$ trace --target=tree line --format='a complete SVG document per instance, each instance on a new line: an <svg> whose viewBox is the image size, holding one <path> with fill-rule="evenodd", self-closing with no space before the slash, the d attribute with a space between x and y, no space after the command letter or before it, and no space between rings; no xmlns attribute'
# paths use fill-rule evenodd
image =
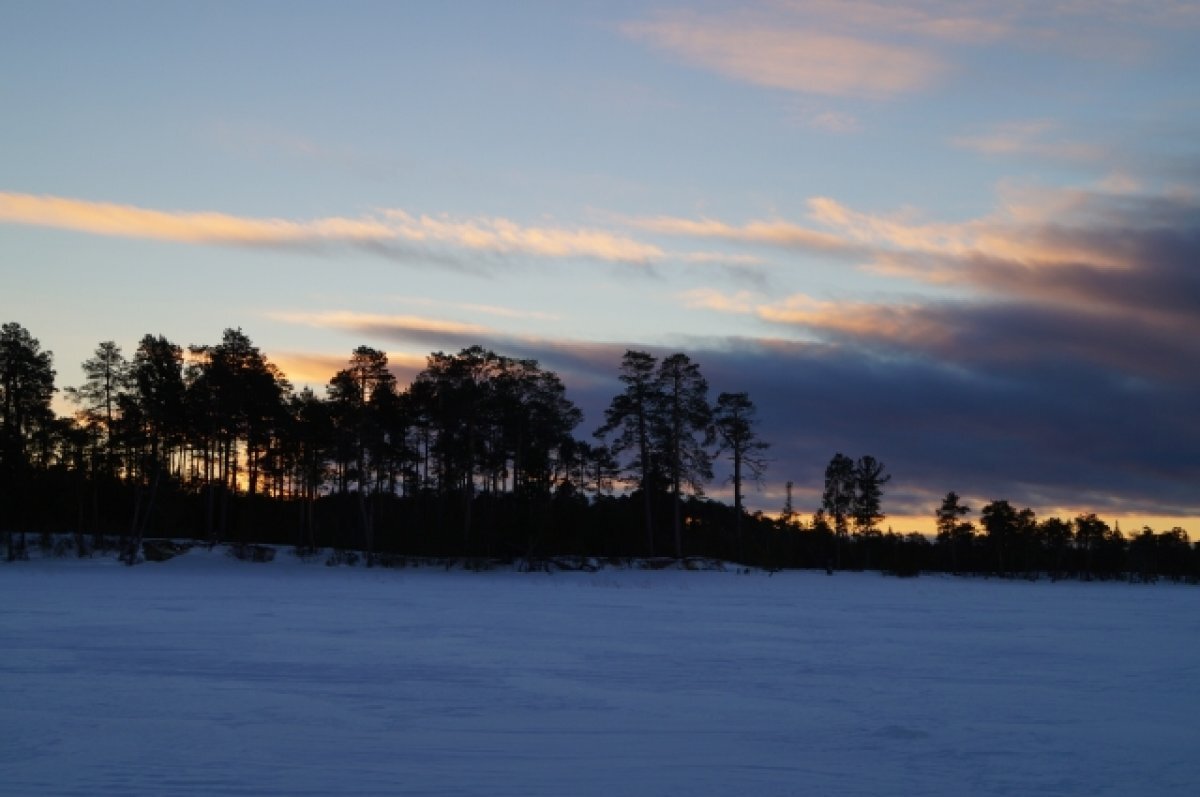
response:
<svg viewBox="0 0 1200 797"><path fill-rule="evenodd" d="M1196 578L1197 552L1181 529L1126 538L1093 515L1041 521L998 500L982 509L979 532L954 492L936 511L937 539L881 531L883 489L891 477L875 457L835 454L827 466L820 508L804 523L789 502L777 517L744 509L745 486L762 480L769 445L758 433L756 407L746 392L722 392L710 404L708 383L689 355L627 351L617 367L621 390L610 400L601 425L587 439L576 434L584 419L558 376L531 359L514 359L477 346L431 355L409 386L398 385L383 351L360 345L319 394L295 387L240 329L226 329L218 344L181 346L160 335L144 335L129 358L114 341L103 341L82 365L83 381L64 391L77 411L61 418L50 407L56 388L52 353L17 322L0 326L0 521L9 559L22 558L30 531L43 545L69 546L79 554L114 545L132 563L147 536L173 536L213 542L293 544L299 550L337 549L361 552L370 563L408 556L519 558L578 556L621 558L706 556L769 567L847 568L1093 577ZM726 459L733 506L704 497L718 457Z"/></svg>
<svg viewBox="0 0 1200 797"><path fill-rule="evenodd" d="M710 407L707 382L684 353L659 359L645 352L627 352L620 369L627 390L613 399L604 424L588 441L575 435L583 419L557 375L530 359L514 359L474 345L455 354L433 353L409 386L398 386L384 352L360 345L327 384L323 397L294 386L240 329L225 329L219 344L183 347L161 336L145 335L130 358L112 341L102 342L82 365L83 382L64 391L78 409L71 417L56 417L51 408L55 376L51 354L19 324L6 323L0 332L0 369L3 373L0 466L6 499L0 507L0 529L77 532L78 543L116 534L131 553L146 534L174 533L211 541L287 538L301 547L354 547L369 556L395 550L434 555L539 555L593 547L617 555L685 554L684 526L712 473L712 457L729 456L733 464L736 512L742 514L743 479L762 473L754 405L745 393L721 393ZM625 533L625 509L636 502L641 539Z"/></svg>

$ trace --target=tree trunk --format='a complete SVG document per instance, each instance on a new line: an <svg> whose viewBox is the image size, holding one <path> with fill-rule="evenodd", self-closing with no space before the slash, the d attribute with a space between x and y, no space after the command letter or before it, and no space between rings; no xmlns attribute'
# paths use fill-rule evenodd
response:
<svg viewBox="0 0 1200 797"><path fill-rule="evenodd" d="M742 502L741 453L735 446L733 461L733 474L736 548L739 559L744 559L742 532Z"/></svg>

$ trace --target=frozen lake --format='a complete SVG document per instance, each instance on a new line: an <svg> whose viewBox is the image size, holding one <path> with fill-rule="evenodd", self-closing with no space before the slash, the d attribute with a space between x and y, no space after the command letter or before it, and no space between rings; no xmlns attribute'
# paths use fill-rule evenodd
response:
<svg viewBox="0 0 1200 797"><path fill-rule="evenodd" d="M39 560L0 567L0 794L210 794L647 795L1194 795L1200 787L1200 587L887 577L871 574L601 571L547 574L341 568L301 563L285 551L267 565L237 562L216 551L195 550L171 562L127 568L111 560Z"/></svg>

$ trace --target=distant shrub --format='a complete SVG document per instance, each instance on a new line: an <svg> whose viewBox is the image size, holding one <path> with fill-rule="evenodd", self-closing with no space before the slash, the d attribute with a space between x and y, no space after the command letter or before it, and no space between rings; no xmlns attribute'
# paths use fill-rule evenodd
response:
<svg viewBox="0 0 1200 797"><path fill-rule="evenodd" d="M356 551L335 549L326 560L325 564L330 567L343 565L350 566L354 566L359 562L360 556Z"/></svg>
<svg viewBox="0 0 1200 797"><path fill-rule="evenodd" d="M54 541L53 548L53 555L58 558L64 558L76 550L76 546L74 540L68 536L60 536Z"/></svg>
<svg viewBox="0 0 1200 797"><path fill-rule="evenodd" d="M269 546L253 544L238 544L231 547L229 551L229 555L242 561L246 561L264 563L273 561L275 554L275 549Z"/></svg>
<svg viewBox="0 0 1200 797"><path fill-rule="evenodd" d="M159 539L143 540L142 549L145 560L152 562L162 562L186 552L193 546L189 543L178 543L171 540Z"/></svg>
<svg viewBox="0 0 1200 797"><path fill-rule="evenodd" d="M304 546L294 546L291 551L292 555L307 563L314 561L322 555L322 549L318 547Z"/></svg>

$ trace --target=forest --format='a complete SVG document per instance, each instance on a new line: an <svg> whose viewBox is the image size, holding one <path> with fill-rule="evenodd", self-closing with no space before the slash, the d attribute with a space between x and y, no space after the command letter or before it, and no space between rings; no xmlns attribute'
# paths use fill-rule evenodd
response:
<svg viewBox="0 0 1200 797"><path fill-rule="evenodd" d="M996 499L973 513L953 491L931 510L937 536L882 531L887 468L872 456L833 455L826 468L821 503L807 518L788 501L779 513L747 512L744 490L764 477L770 443L760 437L755 405L746 392L720 393L712 402L700 365L681 352L662 357L630 349L615 366L623 389L612 398L599 428L585 438L578 431L584 420L558 376L530 359L513 359L475 345L453 354L435 352L409 386L398 385L383 351L360 345L320 394L296 388L240 329L225 329L219 344L181 346L160 335L144 335L129 358L114 341L102 341L82 367L82 383L64 390L75 412L61 417L52 410L56 373L52 356L26 328L12 321L0 327L0 528L9 562L26 558L31 544L57 554L84 556L115 549L128 564L140 562L149 540L167 538L238 546L287 545L302 553L329 552L329 563L361 560L385 567L419 559L533 563L637 560L645 566L707 558L766 568L868 569L909 576L928 571L1008 577L1200 581L1200 549L1181 528L1126 534L1091 512L1061 520ZM719 458L732 486L732 506L705 496Z"/></svg>

